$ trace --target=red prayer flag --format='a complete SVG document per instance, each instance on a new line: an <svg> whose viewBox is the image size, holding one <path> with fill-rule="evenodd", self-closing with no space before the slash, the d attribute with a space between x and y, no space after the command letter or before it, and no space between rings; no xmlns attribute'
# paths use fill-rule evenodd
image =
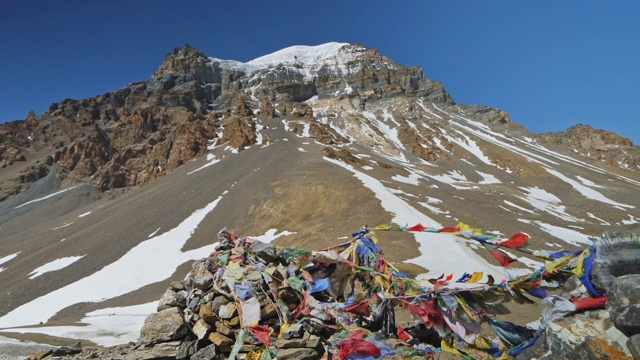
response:
<svg viewBox="0 0 640 360"><path fill-rule="evenodd" d="M405 331L402 327L398 326L397 329L397 335L399 340L405 342L407 342L412 339L412 336Z"/></svg>
<svg viewBox="0 0 640 360"><path fill-rule="evenodd" d="M501 265L501 266L506 267L518 260L511 257L506 253L505 252L498 249L491 249L493 250L489 250L489 251L498 261Z"/></svg>
<svg viewBox="0 0 640 360"><path fill-rule="evenodd" d="M460 228L458 227L445 227L441 229L438 231L441 233L455 233L460 232Z"/></svg>
<svg viewBox="0 0 640 360"><path fill-rule="evenodd" d="M370 307L369 309L370 301L368 300L361 300L345 308L345 311L348 312L358 315L367 317L370 316Z"/></svg>
<svg viewBox="0 0 640 360"><path fill-rule="evenodd" d="M504 242L500 243L500 245L508 248L515 249L522 247L526 245L529 239L529 235L521 232L513 236L508 240Z"/></svg>
<svg viewBox="0 0 640 360"><path fill-rule="evenodd" d="M269 335L269 326L267 325L261 325L259 326L248 327L247 330L257 339L262 343L269 346L274 346Z"/></svg>
<svg viewBox="0 0 640 360"><path fill-rule="evenodd" d="M368 356L376 358L381 355L381 350L374 344L370 342L363 339L353 338L347 338L341 342L341 346L340 359L344 359L352 355L361 355Z"/></svg>
<svg viewBox="0 0 640 360"><path fill-rule="evenodd" d="M406 229L406 231L421 232L422 232L427 229L426 228L426 227L419 223L418 224Z"/></svg>
<svg viewBox="0 0 640 360"><path fill-rule="evenodd" d="M428 328L430 328L434 325L439 325L444 326L445 322L439 310L439 307L437 306L435 298L424 301L420 301L420 306L416 306L405 300L403 302L411 312L421 318L421 319Z"/></svg>
<svg viewBox="0 0 640 360"><path fill-rule="evenodd" d="M590 298L582 300L572 300L576 307L576 311L591 309L600 309L605 307L608 297L604 296L605 297L594 298Z"/></svg>

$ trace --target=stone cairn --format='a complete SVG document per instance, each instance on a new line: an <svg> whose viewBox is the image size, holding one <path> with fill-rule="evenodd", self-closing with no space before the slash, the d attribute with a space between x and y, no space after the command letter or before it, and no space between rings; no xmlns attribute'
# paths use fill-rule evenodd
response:
<svg viewBox="0 0 640 360"><path fill-rule="evenodd" d="M345 277L333 269L317 268L315 285L310 288L307 268L314 263L310 252L297 249L278 249L272 245L249 238L240 238L223 229L218 235L219 242L214 253L194 263L191 271L184 280L172 282L160 300L156 312L147 318L141 331L140 342L116 346L106 349L82 348L80 344L39 353L29 358L34 360L71 358L78 359L120 359L133 360L186 359L197 360L238 359L257 360L282 359L359 358L368 354L373 358L409 358L425 356L441 358L443 338L423 327L408 325L405 329L408 335L404 340L397 330L393 312L380 311L383 317L368 319L367 305L361 305L362 314L355 308L350 311L353 324L344 330L321 320L327 308L313 305L320 301L330 304L338 295L329 289L321 289L320 279L331 275L335 282ZM596 255L591 276L595 287L587 290L576 275L568 278L560 295L544 298L540 339L515 358L558 359L640 359L640 238L636 235L627 238L599 241L594 248ZM364 292L369 281L355 282L348 292ZM355 341L364 338L375 339L375 349L365 347L367 343ZM603 300L596 305L584 305L584 301ZM588 293L594 290L600 293L598 300ZM353 353L344 353L348 345ZM340 310L332 316L341 316Z"/></svg>

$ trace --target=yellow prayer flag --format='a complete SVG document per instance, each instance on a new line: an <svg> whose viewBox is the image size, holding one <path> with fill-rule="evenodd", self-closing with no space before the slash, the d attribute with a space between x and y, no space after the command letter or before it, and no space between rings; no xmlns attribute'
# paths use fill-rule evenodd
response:
<svg viewBox="0 0 640 360"><path fill-rule="evenodd" d="M545 270L549 273L553 273L554 270L558 267L564 264L570 260L575 256L571 255L568 255L559 259L554 262L548 263L545 264Z"/></svg>
<svg viewBox="0 0 640 360"><path fill-rule="evenodd" d="M474 272L472 276L467 283L471 283L474 284L478 283L482 279L484 275L483 272Z"/></svg>
<svg viewBox="0 0 640 360"><path fill-rule="evenodd" d="M379 225L375 227L371 230L373 230L388 231L391 227L390 225Z"/></svg>
<svg viewBox="0 0 640 360"><path fill-rule="evenodd" d="M460 351L454 348L444 339L442 339L441 342L441 349L445 352L447 352L456 355L462 356L462 352L461 354Z"/></svg>
<svg viewBox="0 0 640 360"><path fill-rule="evenodd" d="M470 230L472 228L469 225L462 222L458 222L457 226L460 230L460 232L465 232Z"/></svg>
<svg viewBox="0 0 640 360"><path fill-rule="evenodd" d="M576 267L573 269L573 273L580 277L584 275L584 261L587 256L589 256L589 249L587 249L582 252L577 261Z"/></svg>
<svg viewBox="0 0 640 360"><path fill-rule="evenodd" d="M511 356L505 351L504 351L500 357L495 360L513 360L515 359Z"/></svg>
<svg viewBox="0 0 640 360"><path fill-rule="evenodd" d="M484 350L487 350L491 348L491 342L485 338L481 336L479 336L474 340L474 344L476 348Z"/></svg>

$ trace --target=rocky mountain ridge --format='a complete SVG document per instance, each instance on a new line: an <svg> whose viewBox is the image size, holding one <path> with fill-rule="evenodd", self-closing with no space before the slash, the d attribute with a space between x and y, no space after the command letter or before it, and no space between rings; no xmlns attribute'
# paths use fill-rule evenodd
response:
<svg viewBox="0 0 640 360"><path fill-rule="evenodd" d="M250 118L254 112L263 112L269 118L289 113L311 122L315 136L324 143L342 141L327 125L314 119L314 112L303 102L315 96L319 102L328 99L345 101L361 110L366 108L367 101L397 97L421 99L449 105L456 105L440 83L427 79L419 68L406 68L371 50L359 45L329 43L319 47L316 63L306 64L294 54L294 61L287 61L287 54L260 58L246 64L206 57L203 53L187 45L170 53L150 80L131 84L120 90L84 100L67 100L51 105L47 112L37 117L31 112L25 120L0 125L0 167L5 169L0 192L0 201L25 190L35 181L45 176L53 163L59 164L57 178L68 184L88 182L101 191L143 185L204 154L211 142L228 143L237 150L255 143L255 127ZM583 155L631 169L638 169L638 147L627 139L611 133L578 126L561 133L535 136L510 121L509 114L485 107L467 107L480 121L516 128L524 135L569 148ZM436 159L437 147L417 138L409 127L399 128L400 141L420 157L430 162Z"/></svg>

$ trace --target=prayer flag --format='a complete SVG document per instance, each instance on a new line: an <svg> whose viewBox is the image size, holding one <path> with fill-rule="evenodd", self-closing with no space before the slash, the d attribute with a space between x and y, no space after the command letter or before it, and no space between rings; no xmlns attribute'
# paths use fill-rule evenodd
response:
<svg viewBox="0 0 640 360"><path fill-rule="evenodd" d="M472 276L468 282L474 284L478 283L482 279L484 275L483 272L474 272Z"/></svg>
<svg viewBox="0 0 640 360"><path fill-rule="evenodd" d="M489 251L493 257L494 256L503 267L508 267L509 265L518 260L511 257L506 253L505 252L500 250L501 249L493 249Z"/></svg>
<svg viewBox="0 0 640 360"><path fill-rule="evenodd" d="M508 248L515 249L526 246L528 242L529 238L529 235L521 232L513 236L508 240L504 242L500 243L500 245Z"/></svg>

